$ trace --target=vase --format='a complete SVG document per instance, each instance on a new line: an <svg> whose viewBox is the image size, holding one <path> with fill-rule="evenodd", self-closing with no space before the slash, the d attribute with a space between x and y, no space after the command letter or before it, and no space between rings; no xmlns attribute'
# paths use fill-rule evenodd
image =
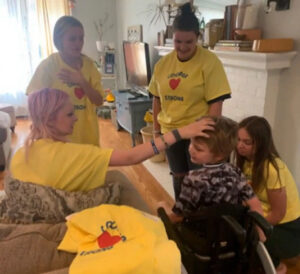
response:
<svg viewBox="0 0 300 274"><path fill-rule="evenodd" d="M107 41L102 41L98 40L97 42L96 40L96 46L98 51L101 52L105 51L105 49L107 45Z"/></svg>

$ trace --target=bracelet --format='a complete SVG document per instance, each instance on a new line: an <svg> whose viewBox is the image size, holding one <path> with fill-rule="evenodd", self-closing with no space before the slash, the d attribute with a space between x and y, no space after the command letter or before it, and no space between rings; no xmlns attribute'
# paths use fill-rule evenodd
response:
<svg viewBox="0 0 300 274"><path fill-rule="evenodd" d="M154 153L155 154L159 154L159 151L156 145L155 144L154 140L152 139L150 142L152 146Z"/></svg>
<svg viewBox="0 0 300 274"><path fill-rule="evenodd" d="M174 129L173 131L172 129L172 133L175 138L176 142L181 141L179 140L183 140L182 139L180 135L178 129Z"/></svg>
<svg viewBox="0 0 300 274"><path fill-rule="evenodd" d="M165 146L165 149L168 149L169 147L169 145L165 140L163 135L160 135L160 137Z"/></svg>

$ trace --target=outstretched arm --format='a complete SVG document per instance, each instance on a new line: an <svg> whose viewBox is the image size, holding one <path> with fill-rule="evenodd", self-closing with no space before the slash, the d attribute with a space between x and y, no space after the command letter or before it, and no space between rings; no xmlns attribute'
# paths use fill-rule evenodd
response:
<svg viewBox="0 0 300 274"><path fill-rule="evenodd" d="M173 144L177 141L173 133L169 132L160 137L158 137L153 140L153 145L149 142L139 145L127 150L113 150L110 161L108 166L120 166L137 164L151 157L155 154L154 149L158 152L165 150L169 146ZM182 139L189 139L193 137L198 136L208 137L210 136L202 131L207 130L214 130L214 122L209 118L204 118L200 120L191 124L178 129L178 131Z"/></svg>

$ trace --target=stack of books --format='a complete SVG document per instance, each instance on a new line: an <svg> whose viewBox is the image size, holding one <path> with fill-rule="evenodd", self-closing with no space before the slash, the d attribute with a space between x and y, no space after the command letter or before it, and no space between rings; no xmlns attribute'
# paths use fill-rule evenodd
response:
<svg viewBox="0 0 300 274"><path fill-rule="evenodd" d="M238 9L238 5L229 5L225 7L224 24L224 39L229 40L234 39L234 35L236 22L237 13ZM215 2L217 2L216 0Z"/></svg>
<svg viewBox="0 0 300 274"><path fill-rule="evenodd" d="M167 38L166 37L164 46L167 47L174 47L173 39L169 38Z"/></svg>
<svg viewBox="0 0 300 274"><path fill-rule="evenodd" d="M253 41L232 40L220 40L215 44L214 49L214 50L221 51L252 51Z"/></svg>

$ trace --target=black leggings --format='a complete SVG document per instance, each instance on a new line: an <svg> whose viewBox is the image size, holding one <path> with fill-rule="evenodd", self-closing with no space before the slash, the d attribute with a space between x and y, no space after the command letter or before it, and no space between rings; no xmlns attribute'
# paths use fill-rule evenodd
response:
<svg viewBox="0 0 300 274"><path fill-rule="evenodd" d="M200 166L195 164L191 162L190 157L189 151L188 150L190 142L189 140L182 140L174 144L168 149L166 150L166 154L167 156L170 169L173 179L173 184L175 196L175 201L179 197L181 186L182 181L185 174L186 174L191 170L193 170L199 168Z"/></svg>
<svg viewBox="0 0 300 274"><path fill-rule="evenodd" d="M300 217L293 221L281 224L275 225L272 233L269 239L264 243L273 261L275 268L279 265L281 259L285 259L294 257L300 254Z"/></svg>

